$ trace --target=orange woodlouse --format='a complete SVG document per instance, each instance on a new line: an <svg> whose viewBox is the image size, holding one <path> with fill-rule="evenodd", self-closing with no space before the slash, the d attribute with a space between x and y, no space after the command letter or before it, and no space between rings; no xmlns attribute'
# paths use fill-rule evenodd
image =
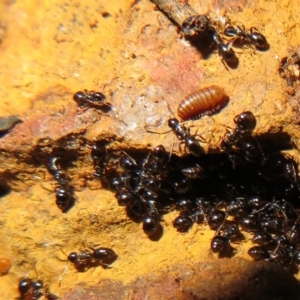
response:
<svg viewBox="0 0 300 300"><path fill-rule="evenodd" d="M177 111L178 116L184 121L186 120L199 118L204 115L210 115L215 113L221 110L227 104L229 99L225 92L223 88L214 85L207 87L203 88L193 93L184 99L179 105Z"/></svg>

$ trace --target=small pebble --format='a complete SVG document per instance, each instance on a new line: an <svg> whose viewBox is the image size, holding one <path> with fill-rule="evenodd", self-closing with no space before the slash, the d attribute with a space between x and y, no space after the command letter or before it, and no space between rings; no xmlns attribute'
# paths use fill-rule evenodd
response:
<svg viewBox="0 0 300 300"><path fill-rule="evenodd" d="M8 258L4 257L0 257L0 274L1 276L7 274L11 266L11 260Z"/></svg>

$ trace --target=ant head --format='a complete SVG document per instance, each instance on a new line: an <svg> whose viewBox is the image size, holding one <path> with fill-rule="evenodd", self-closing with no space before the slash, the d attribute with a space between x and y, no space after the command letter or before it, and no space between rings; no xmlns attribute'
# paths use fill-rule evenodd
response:
<svg viewBox="0 0 300 300"><path fill-rule="evenodd" d="M147 215L146 214L143 220L143 229L144 233L148 236L152 236L153 235L157 232L160 227L159 218L159 216L155 214Z"/></svg>
<svg viewBox="0 0 300 300"><path fill-rule="evenodd" d="M168 126L172 129L173 129L179 124L179 120L175 118L172 118L168 120Z"/></svg>
<svg viewBox="0 0 300 300"><path fill-rule="evenodd" d="M37 281L32 283L32 285L33 289L38 290L43 288L44 286L44 284L42 280L37 280Z"/></svg>
<svg viewBox="0 0 300 300"><path fill-rule="evenodd" d="M164 160L164 159L166 155L166 151L164 146L162 145L158 145L160 146L155 147L153 151L153 153L154 157L158 160Z"/></svg>
<svg viewBox="0 0 300 300"><path fill-rule="evenodd" d="M56 202L60 209L64 210L67 206L69 206L72 199L72 195L69 190L62 186L63 187L59 187L56 191Z"/></svg>
<svg viewBox="0 0 300 300"><path fill-rule="evenodd" d="M73 252L69 254L67 258L68 260L69 261L73 263L75 263L77 261L78 257L76 252Z"/></svg>
<svg viewBox="0 0 300 300"><path fill-rule="evenodd" d="M29 292L32 287L33 282L32 279L28 278L21 278L19 282L18 289L21 295L24 295Z"/></svg>
<svg viewBox="0 0 300 300"><path fill-rule="evenodd" d="M73 100L77 103L81 103L86 97L86 93L82 91L79 91L75 93L73 97Z"/></svg>
<svg viewBox="0 0 300 300"><path fill-rule="evenodd" d="M248 111L247 111L237 115L234 119L234 121L238 128L243 131L253 131L256 126L256 119L252 112Z"/></svg>
<svg viewBox="0 0 300 300"><path fill-rule="evenodd" d="M120 161L120 166L125 170L129 171L136 170L138 166L135 160L129 155L125 152L123 150L123 154L124 154Z"/></svg>
<svg viewBox="0 0 300 300"><path fill-rule="evenodd" d="M211 242L211 248L212 252L217 253L218 253L225 249L228 244L229 240L226 237L215 235Z"/></svg>
<svg viewBox="0 0 300 300"><path fill-rule="evenodd" d="M188 217L183 215L179 216L173 221L173 225L175 229L176 228L178 232L186 232L191 228L193 224L192 220Z"/></svg>

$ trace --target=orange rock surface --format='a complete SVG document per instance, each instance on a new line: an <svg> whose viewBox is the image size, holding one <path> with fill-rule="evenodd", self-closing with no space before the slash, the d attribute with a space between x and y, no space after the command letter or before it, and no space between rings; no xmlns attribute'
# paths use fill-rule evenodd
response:
<svg viewBox="0 0 300 300"><path fill-rule="evenodd" d="M223 87L230 98L229 104L218 114L187 123L207 141L204 148L217 148L228 126L234 128L233 117L243 111L251 110L257 118L256 134L283 131L291 135L296 147L287 153L299 161L300 133L295 120L299 119L299 108L290 104L298 101L299 93L292 97L286 93L286 83L278 74L279 61L291 50L299 46L300 30L298 23L300 8L297 0L271 1L228 1L226 15L235 24L244 24L246 28L255 27L267 37L271 49L265 52L254 51L246 47L236 51L239 58L239 68L226 70L216 52L206 59L177 34L177 27L150 1L101 0L80 2L71 0L25 1L1 1L0 6L0 83L1 89L0 116L17 115L22 121L0 139L0 176L3 186L9 185L12 191L0 199L0 255L11 258L12 265L8 273L0 278L0 299L12 299L18 296L17 289L19 278L27 276L44 280L52 292L67 300L71 289L79 284L94 285L104 280L116 280L126 286L141 276L184 263L189 267L198 262L214 261L219 259L209 251L210 241L214 234L206 225L194 226L187 234L180 234L171 226L176 213L167 214L163 219L164 235L159 241L153 242L144 234L141 227L127 218L122 207L118 207L113 193L101 188L101 184L93 178L93 168L89 155L91 142L101 138L111 139L111 148L131 148L146 149L162 144L170 151L174 139L173 133L159 134L149 133L147 129L160 133L168 131L167 121L176 112L178 103L186 96L203 86L218 85ZM73 154L68 171L76 191L76 205L65 215L55 206L54 182L45 167L53 149L63 147ZM63 252L68 253L90 245L99 245L113 248L120 258L109 269L97 268L79 274L67 260ZM114 108L107 115L96 109L80 111L72 98L75 92L84 89L102 91ZM224 15L223 1L202 1L190 0L190 5L200 14L209 12L213 19ZM236 244L237 256L250 260L247 251L252 242ZM174 151L179 149L175 142Z"/></svg>

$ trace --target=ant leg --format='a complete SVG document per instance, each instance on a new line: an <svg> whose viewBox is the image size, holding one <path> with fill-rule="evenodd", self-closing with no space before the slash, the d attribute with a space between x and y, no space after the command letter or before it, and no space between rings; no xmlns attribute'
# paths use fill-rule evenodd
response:
<svg viewBox="0 0 300 300"><path fill-rule="evenodd" d="M198 137L200 142L205 143L210 143L207 141L199 134L197 132L199 130L199 128L196 132L194 136L196 137L197 136Z"/></svg>
<svg viewBox="0 0 300 300"><path fill-rule="evenodd" d="M182 149L182 145L186 142L182 141L179 143L179 150L181 157L183 155L184 151ZM186 152L186 148L185 146L185 150Z"/></svg>
<svg viewBox="0 0 300 300"><path fill-rule="evenodd" d="M214 150L219 149L219 145L221 144L222 138L220 137L218 137L218 140L213 143L210 143L208 150L208 154L210 151L210 150ZM203 143L205 143L204 141Z"/></svg>
<svg viewBox="0 0 300 300"><path fill-rule="evenodd" d="M104 262L99 262L99 265L106 269L114 268L109 264L103 263Z"/></svg>
<svg viewBox="0 0 300 300"><path fill-rule="evenodd" d="M222 223L217 229L215 233L215 236L219 234L220 231L225 224L227 220L228 214L226 214L223 222Z"/></svg>
<svg viewBox="0 0 300 300"><path fill-rule="evenodd" d="M230 70L226 64L224 59L222 58L224 57L221 57L221 61L227 71L230 72Z"/></svg>
<svg viewBox="0 0 300 300"><path fill-rule="evenodd" d="M135 159L132 158L129 154L124 151L121 151L124 155L132 161L134 161L135 164L137 164L135 160Z"/></svg>
<svg viewBox="0 0 300 300"><path fill-rule="evenodd" d="M172 153L173 152L174 142L173 140L173 142L169 153L168 164L170 162Z"/></svg>
<svg viewBox="0 0 300 300"><path fill-rule="evenodd" d="M143 128L149 133L158 134L166 134L172 131L173 130L169 130L164 132L157 132L149 130L148 129L150 126L151 128L151 125L147 125Z"/></svg>
<svg viewBox="0 0 300 300"><path fill-rule="evenodd" d="M206 143L205 139L203 138L202 137L199 133L198 135L198 130L201 128L197 127L199 128L197 129L195 134L191 134L190 130L192 127L196 127L196 125L189 125L191 126L187 126L187 130L188 134L192 137L200 137L199 140L200 141L204 143ZM189 122L190 122L190 120L186 121Z"/></svg>
<svg viewBox="0 0 300 300"><path fill-rule="evenodd" d="M77 115L80 115L86 112L90 107L89 108L88 104L83 104L85 105L78 105L77 111Z"/></svg>
<svg viewBox="0 0 300 300"><path fill-rule="evenodd" d="M275 255L279 248L281 244L281 241L279 241L278 244L273 252L274 256Z"/></svg>
<svg viewBox="0 0 300 300"><path fill-rule="evenodd" d="M266 205L261 208L257 210L254 210L251 214L253 215L260 212L264 210L271 205L273 204L271 203L267 203Z"/></svg>
<svg viewBox="0 0 300 300"><path fill-rule="evenodd" d="M243 54L243 51L240 50L242 50L244 45L245 45L249 48L255 50L255 49L249 41L244 38L240 37L237 37L232 40L232 45L233 45L237 46L235 48L235 52L239 54ZM239 50L236 49L238 48Z"/></svg>
<svg viewBox="0 0 300 300"><path fill-rule="evenodd" d="M90 91L86 89L84 89L84 91L87 95L91 96L93 94L94 90Z"/></svg>
<svg viewBox="0 0 300 300"><path fill-rule="evenodd" d="M259 32L257 28L255 27L251 27L250 29L250 33L251 35L254 31Z"/></svg>
<svg viewBox="0 0 300 300"><path fill-rule="evenodd" d="M143 171L145 169L145 165L146 167L149 161L150 156L151 158L152 151L150 151L147 155L147 156L144 160L143 165L142 163L142 167Z"/></svg>

